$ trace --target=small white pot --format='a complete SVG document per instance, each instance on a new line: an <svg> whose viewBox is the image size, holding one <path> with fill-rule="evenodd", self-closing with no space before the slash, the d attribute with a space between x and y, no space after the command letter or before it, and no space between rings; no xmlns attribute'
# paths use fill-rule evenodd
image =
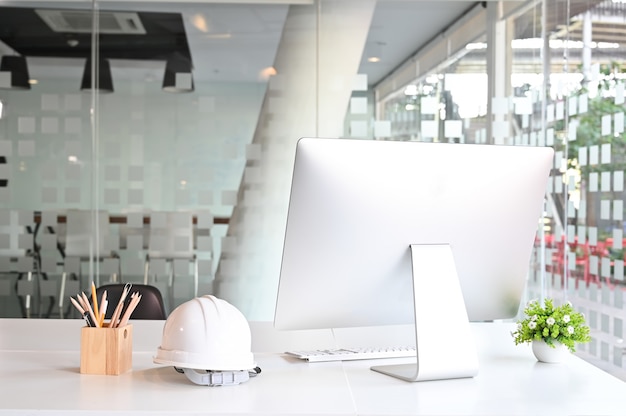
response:
<svg viewBox="0 0 626 416"><path fill-rule="evenodd" d="M570 354L570 352L567 347L559 342L554 341L554 348L549 345L543 340L533 340L532 343L532 350L534 354L538 361L546 363L559 363L567 359Z"/></svg>

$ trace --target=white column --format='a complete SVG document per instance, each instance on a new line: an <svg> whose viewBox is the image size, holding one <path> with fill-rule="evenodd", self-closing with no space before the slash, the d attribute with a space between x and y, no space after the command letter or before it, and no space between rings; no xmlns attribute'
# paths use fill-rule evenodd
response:
<svg viewBox="0 0 626 416"><path fill-rule="evenodd" d="M582 59L582 65L584 78L582 83L588 84L592 77L591 67L592 61L592 54L591 45L593 40L592 35L593 31L592 26L592 21L591 12L587 10L583 15L583 19L582 38L583 42Z"/></svg>
<svg viewBox="0 0 626 416"><path fill-rule="evenodd" d="M493 124L504 121L504 115L499 113L493 107L493 99L506 97L506 87L510 82L510 78L506 76L511 74L507 69L506 51L509 46L506 43L507 39L506 32L506 21L502 19L502 6L501 2L487 2L487 29L486 33L487 41L487 61L488 89L487 120L491 120L491 123L487 123L487 143L493 144L495 141Z"/></svg>
<svg viewBox="0 0 626 416"><path fill-rule="evenodd" d="M237 203L232 214L226 239L222 246L222 254L214 285L214 294L238 307L250 320L272 320L280 268L295 145L298 139L305 136L338 137L343 135L343 123L351 95L353 81L357 73L375 5L375 0L320 0L312 6L290 6L274 65L277 72L270 80L255 133L248 154Z"/></svg>

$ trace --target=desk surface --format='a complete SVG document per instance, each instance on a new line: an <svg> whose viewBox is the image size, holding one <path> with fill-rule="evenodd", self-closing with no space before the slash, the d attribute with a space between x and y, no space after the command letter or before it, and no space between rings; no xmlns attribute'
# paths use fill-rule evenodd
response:
<svg viewBox="0 0 626 416"><path fill-rule="evenodd" d="M0 415L35 414L39 415L104 414L128 415L147 412L152 415L199 414L240 415L247 414L283 415L470 415L625 415L626 383L573 356L562 364L543 364L536 361L529 347L514 345L510 333L512 326L507 324L471 324L479 352L480 373L475 378L410 383L368 370L371 365L408 362L404 359L322 363L307 363L282 355L283 350L358 345L368 342L380 345L411 339L411 327L364 329L278 332L268 323L251 323L254 357L263 371L260 375L238 386L220 387L197 386L171 368L153 364L152 359L160 342L163 321L134 321L133 370L119 376L84 375L79 373L81 320L40 320L0 319Z"/></svg>

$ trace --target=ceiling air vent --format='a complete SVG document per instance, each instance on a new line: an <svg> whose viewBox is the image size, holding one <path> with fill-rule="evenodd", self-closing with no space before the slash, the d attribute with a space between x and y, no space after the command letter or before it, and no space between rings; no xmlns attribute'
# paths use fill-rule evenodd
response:
<svg viewBox="0 0 626 416"><path fill-rule="evenodd" d="M41 9L35 11L53 31L65 33L90 33L92 30L92 12L79 10L53 10ZM138 14L133 12L121 12L99 11L99 32L105 34L147 34Z"/></svg>

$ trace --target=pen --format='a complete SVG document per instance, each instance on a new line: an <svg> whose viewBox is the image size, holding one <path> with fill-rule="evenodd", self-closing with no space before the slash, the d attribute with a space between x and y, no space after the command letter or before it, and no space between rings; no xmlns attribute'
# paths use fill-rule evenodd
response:
<svg viewBox="0 0 626 416"><path fill-rule="evenodd" d="M130 303L124 312L124 313L121 320L120 321L119 326L122 327L126 325L132 313L141 299L142 296L137 293L139 292L135 292L131 297L132 299Z"/></svg>
<svg viewBox="0 0 626 416"><path fill-rule="evenodd" d="M70 296L70 299L72 303L79 312L89 327L93 327L96 326L92 323L88 312L83 309L79 303L79 302Z"/></svg>
<svg viewBox="0 0 626 416"><path fill-rule="evenodd" d="M95 314L89 303L87 296L82 291L81 293L83 300L84 307L88 312L92 321L93 322L95 327L98 327L98 322L99 322L96 318Z"/></svg>
<svg viewBox="0 0 626 416"><path fill-rule="evenodd" d="M121 296L115 309L111 317L110 323L110 327L116 327L119 318L127 296L132 286L131 284L127 283L125 286Z"/></svg>
<svg viewBox="0 0 626 416"><path fill-rule="evenodd" d="M134 293L130 295L130 299L129 301L124 303L120 309L119 314L119 318L116 326L119 327L123 326L122 324L124 317L126 317L130 307L134 302L135 297L136 299L137 293L136 291L135 293Z"/></svg>
<svg viewBox="0 0 626 416"><path fill-rule="evenodd" d="M85 309L85 305L83 299L79 296L81 295L77 295L77 300L74 300L74 299L70 297L71 300L75 307L79 308L80 306L80 309L78 309L82 316L85 321L89 327L96 327L96 323L92 320L88 310Z"/></svg>

